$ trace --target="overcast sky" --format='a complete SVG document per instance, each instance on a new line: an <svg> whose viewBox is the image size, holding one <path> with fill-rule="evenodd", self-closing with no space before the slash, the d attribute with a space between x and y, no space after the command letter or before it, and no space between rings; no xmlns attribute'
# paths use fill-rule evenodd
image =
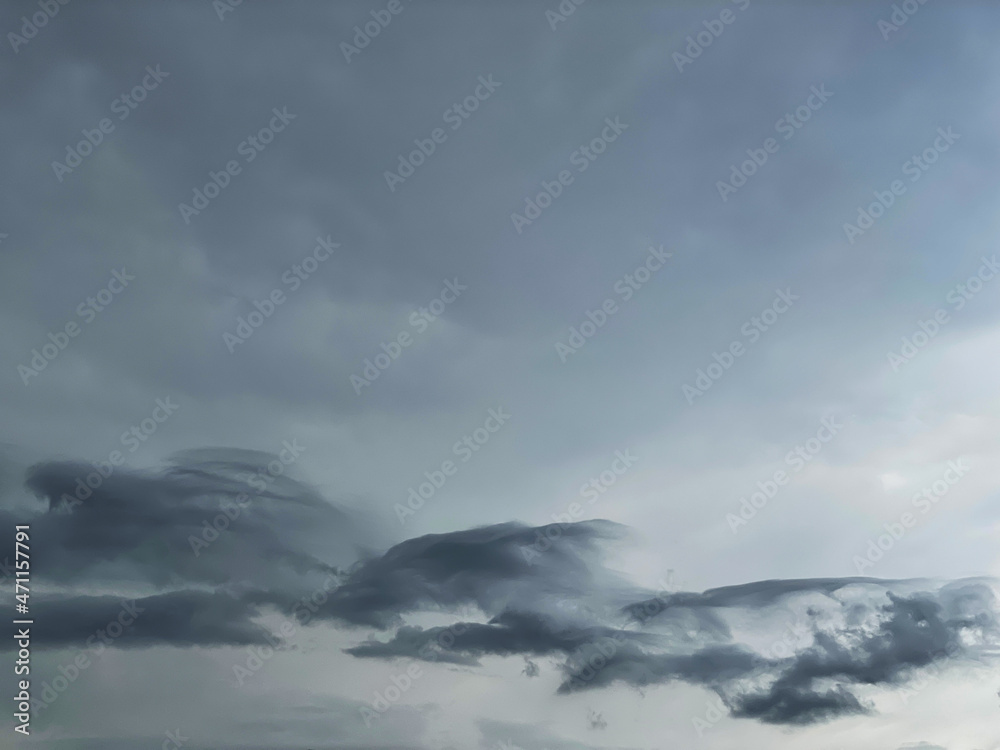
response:
<svg viewBox="0 0 1000 750"><path fill-rule="evenodd" d="M27 748L407 748L812 748L994 750L1000 747L996 667L1000 521L999 277L1000 10L987 3L779 2L295 2L49 2L0 3L1 54L0 373L3 520L32 526L35 626L31 686L35 698L81 653L92 662L32 719L31 738L18 736L8 710L4 734ZM126 600L142 608L98 654L87 638L120 617ZM610 642L607 664L581 678L581 652ZM273 642L278 650L251 670L247 660ZM3 652L4 684L13 686L13 652ZM309 615L295 606L320 594Z"/></svg>

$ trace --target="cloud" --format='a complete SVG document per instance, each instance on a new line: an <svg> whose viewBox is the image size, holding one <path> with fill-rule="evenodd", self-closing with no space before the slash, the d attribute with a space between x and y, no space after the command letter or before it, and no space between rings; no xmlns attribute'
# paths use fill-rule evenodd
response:
<svg viewBox="0 0 1000 750"><path fill-rule="evenodd" d="M622 683L635 687L678 681L710 688L723 697L733 716L776 724L801 725L873 711L857 690L869 686L893 687L904 683L922 669L939 662L985 658L998 640L996 596L988 580L969 580L944 584L864 578L768 580L696 592L674 592L627 603L612 614L600 607L622 593L591 582L588 598L596 607L553 607L552 596L583 597L582 574L598 568L585 564L595 550L578 543L602 527L590 524L575 526L545 567L521 566L511 547L532 537L533 530L504 525L412 540L365 564L332 598L327 613L382 628L402 614L421 608L440 612L472 605L491 617L487 622L456 621L449 625L424 628L402 624L388 641L372 638L346 651L362 658L413 658L475 666L484 655L557 658L565 675L558 692L569 693ZM733 633L746 632L760 617L788 617L793 613L811 625L804 629L807 642L784 643L785 652L740 642ZM379 592L380 598L360 596L358 592Z"/></svg>
<svg viewBox="0 0 1000 750"><path fill-rule="evenodd" d="M626 537L625 527L602 520L534 527L512 522L415 537L373 555L350 534L364 524L285 472L261 478L261 468L275 460L268 454L214 449L179 453L161 470L113 472L67 513L59 503L93 467L73 462L46 462L30 468L24 485L45 505L30 516L40 578L50 585L86 585L95 595L39 596L35 603L40 644L70 647L122 623L110 647L248 645L273 639L261 619L272 611L289 612L316 591L307 623L391 631L387 639L372 636L344 651L357 658L410 659L475 666L485 656L526 658L528 677L541 670L530 658L551 659L563 673L559 694L623 685L638 687L680 681L715 691L735 716L773 724L802 725L872 711L861 689L898 686L932 664L986 658L998 641L997 600L990 580L969 580L946 583L850 578L767 580L694 592L645 592L603 564L606 547ZM795 616L804 637L776 649L767 645L768 628ZM122 586L153 589L134 600L135 616L122 621ZM424 628L406 620L430 612L448 623ZM21 512L3 512L4 521L24 520ZM537 541L546 537L558 539L540 553ZM225 520L214 535L205 534L217 517ZM196 550L191 539L208 540Z"/></svg>
<svg viewBox="0 0 1000 750"><path fill-rule="evenodd" d="M474 547L509 552L511 538L530 539L530 532L502 525L423 540L411 554L392 552L367 566L379 576L359 575L374 590L397 591L399 582L384 589L374 582L394 580L394 561L399 563L408 596L375 602L349 595L351 620L365 621L358 608L371 603L372 624L386 625L385 611L413 611L421 600L437 611L474 604L487 614L502 603L509 607L484 623L462 621L430 628L401 625L387 642L372 638L346 651L364 658L410 658L473 665L484 655L558 658L566 676L558 691L565 694L622 683L635 687L678 681L710 688L723 697L733 716L776 724L799 725L873 711L856 689L867 686L897 687L933 663L985 657L998 638L996 597L988 581L970 580L941 585L920 581L886 581L869 578L769 580L697 592L670 593L625 604L615 617L600 616L600 608L571 608L576 622L561 620L550 600L529 597L534 588L579 597L580 549L557 548L559 564L544 569L520 568L504 554L469 555ZM738 641L733 632L746 632L754 620L797 612L810 623L807 643L785 644L787 653L779 654ZM680 626L711 625L703 637L677 637ZM599 602L613 601L616 593L593 586L590 599ZM426 560L434 560L432 576L413 575L428 568ZM581 526L575 534L595 531L593 526ZM484 593L495 587L502 589L503 596ZM352 591L360 582L347 582L345 591ZM643 630L627 629L638 621ZM529 578L514 585L516 576ZM478 564L464 567L471 558Z"/></svg>
<svg viewBox="0 0 1000 750"><path fill-rule="evenodd" d="M408 626L400 627L389 642L370 640L345 651L357 657L389 658L402 657L467 664L476 664L478 657L486 655L523 655L528 656L567 655L601 641L614 638L652 642L655 636L596 625L586 627L558 625L544 614L506 611L484 623L459 622L446 626L425 629Z"/></svg>
<svg viewBox="0 0 1000 750"><path fill-rule="evenodd" d="M871 713L871 709L865 705L855 696L842 687L833 688L823 691L783 686L779 688L774 688L766 694L749 694L740 698L737 710L733 710L733 715L739 717L757 718L767 723L800 725L819 722L842 716Z"/></svg>
<svg viewBox="0 0 1000 750"><path fill-rule="evenodd" d="M602 714L592 710L588 712L588 718L589 728L592 730L601 730L606 729L608 725Z"/></svg>
<svg viewBox="0 0 1000 750"><path fill-rule="evenodd" d="M407 612L445 610L472 604L491 616L530 600L592 600L625 587L624 581L610 571L593 564L598 558L602 543L622 537L624 528L616 524L601 520L536 527L506 523L448 533L426 535L402 542L378 557L362 562L322 608L321 615L348 623L385 629L400 622L401 615ZM532 552L532 544L551 527L561 527L562 542L540 555Z"/></svg>
<svg viewBox="0 0 1000 750"><path fill-rule="evenodd" d="M74 462L44 462L29 468L24 486L46 504L45 510L16 516L32 526L39 573L54 583L71 584L96 581L145 583L162 587L175 580L212 586L250 584L278 590L284 584L298 591L305 582L337 570L336 564L352 562L365 540L360 519L326 501L314 488L286 474L272 473L266 468L275 462L284 467L278 456L243 450L204 449L176 454L162 470L116 470L105 478L90 465Z"/></svg>
<svg viewBox="0 0 1000 750"><path fill-rule="evenodd" d="M44 648L85 647L102 650L107 647L139 648L162 644L177 646L237 646L269 643L269 631L252 620L261 613L252 604L221 592L177 591L129 600L108 596L78 596L66 598L32 597L32 614L35 622L32 628L33 644ZM14 641L0 643L1 650L15 649Z"/></svg>
<svg viewBox="0 0 1000 750"><path fill-rule="evenodd" d="M997 599L993 589L983 581L956 581L933 590L906 595L894 593L893 586L906 590L913 582L881 582L871 579L847 579L837 582L819 578L811 587L808 581L770 581L708 592L667 597L664 611L670 614L670 608L728 607L737 609L736 622L761 613L785 596L818 593L829 603L822 616L811 606L812 642L784 659L766 656L740 644L706 646L689 653L651 653L631 647L616 650L599 670L571 670L560 688L562 692L606 686L617 681L636 686L679 680L712 688L725 700L733 715L778 724L806 724L871 710L851 688L858 686L896 686L904 683L923 667L950 660L986 658L998 642ZM831 593L851 588L851 595L837 600Z"/></svg>

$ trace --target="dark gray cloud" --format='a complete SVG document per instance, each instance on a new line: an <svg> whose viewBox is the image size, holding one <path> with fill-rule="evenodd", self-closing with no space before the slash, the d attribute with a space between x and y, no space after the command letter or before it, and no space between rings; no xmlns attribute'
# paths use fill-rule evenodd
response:
<svg viewBox="0 0 1000 750"><path fill-rule="evenodd" d="M557 656L567 677L558 690L564 693L606 687L618 682L637 687L677 681L713 688L726 702L732 715L777 724L808 724L848 715L870 713L871 707L851 689L858 686L896 687L933 663L983 658L998 643L997 600L988 582L971 580L941 585L920 593L906 593L927 583L918 581L885 581L869 578L758 581L704 592L669 593L624 606L619 625L565 626L548 614L552 608L539 600L537 613L506 611L485 623L459 622L432 628L401 626L389 641L371 640L346 650L358 657L409 658L473 665L484 655ZM797 606L810 623L808 644L796 643L790 656L777 656L734 640L731 629L765 613L792 611ZM706 621L715 627L703 638L677 638L678 622L699 625ZM448 596L455 607L478 598ZM625 629L638 620L644 631ZM714 610L729 610L725 620ZM459 535L467 544L476 538Z"/></svg>
<svg viewBox="0 0 1000 750"><path fill-rule="evenodd" d="M860 686L896 687L933 663L976 658L1000 642L995 593L986 579L939 584L869 578L833 578L759 581L696 592L670 591L646 594L603 564L610 544L623 540L626 529L605 520L532 527L513 522L407 539L379 554L367 553L347 534L358 522L311 487L287 475L280 456L207 449L176 455L164 470L115 472L88 493L76 487L90 466L69 462L37 464L28 470L25 485L46 507L28 515L44 561L39 567L43 581L108 589L131 581L169 590L128 602L109 596L42 597L36 605L45 647L81 646L99 637L108 647L246 645L276 640L258 620L270 610L290 614L324 575L323 595L302 623L394 630L388 639L374 637L344 650L358 658L407 659L475 666L483 656L550 657L565 674L559 692L565 694L622 684L637 687L680 681L718 692L734 716L776 724L808 724L872 710L855 689ZM736 635L752 619L797 611L808 623L807 638L782 655L759 650ZM421 627L406 623L406 617L427 612L454 617L474 612L487 621L455 619L445 626ZM227 521L216 535L204 536L214 512ZM351 564L332 564L352 549ZM216 511L229 506L232 518ZM120 637L105 637L110 626Z"/></svg>
<svg viewBox="0 0 1000 750"><path fill-rule="evenodd" d="M34 597L32 605L33 624L32 631L36 648L71 648L102 652L107 648L141 648L164 644L178 647L199 646L239 646L274 642L274 636L265 628L253 621L261 612L250 603L223 592L175 591L153 596L125 599L108 596L78 596L63 598ZM1 650L16 648L11 640L0 645Z"/></svg>
<svg viewBox="0 0 1000 750"><path fill-rule="evenodd" d="M779 687L775 686L764 694L748 694L739 697L732 711L733 716L751 718L775 724L800 725L825 721L844 716L870 714L872 709L842 686L825 690L796 687L784 684Z"/></svg>
<svg viewBox="0 0 1000 750"><path fill-rule="evenodd" d="M464 622L434 628L400 627L389 642L371 640L346 650L350 654L361 657L391 658L402 657L476 665L478 657L486 655L509 656L513 655L538 656L555 655L566 656L599 642L616 638L629 641L652 643L661 640L659 636L594 625L587 627L561 625L553 622L549 616L540 613L505 611L485 624Z"/></svg>
<svg viewBox="0 0 1000 750"><path fill-rule="evenodd" d="M853 686L894 686L904 683L921 669L935 663L989 658L1000 641L997 600L993 589L984 581L953 582L928 592L905 595L893 593L892 587L911 588L915 582L882 582L871 579L844 579L838 583L819 578L812 587L809 581L770 581L671 598L664 611L670 613L670 607L726 607L742 609L742 616L767 610L775 595L815 593L828 597L831 592L854 586L862 596L832 601L835 606L822 617L811 611L812 642L786 658L762 655L740 644L707 646L686 654L651 653L628 644L607 654L599 669L572 669L560 689L568 691L600 687L619 681L635 686L678 680L713 688L724 698L733 715L779 724L807 724L843 715L867 713L872 709L849 688ZM748 687L746 683L768 683L767 688ZM766 591L766 601L761 603L760 594Z"/></svg>
<svg viewBox="0 0 1000 750"><path fill-rule="evenodd" d="M627 591L621 578L593 563L600 558L600 543L622 537L623 527L604 520L536 527L508 523L442 534L427 535L402 542L380 556L360 563L324 606L321 614L353 624L384 628L399 622L401 614L421 609L426 611L454 609L463 605L472 605L491 615L532 600L544 608L566 600L595 600ZM555 527L563 535L559 544L541 554L535 551L538 540Z"/></svg>
<svg viewBox="0 0 1000 750"><path fill-rule="evenodd" d="M537 663L526 656L524 659L525 665L522 674L528 677L537 677L540 673L540 671Z"/></svg>
<svg viewBox="0 0 1000 750"><path fill-rule="evenodd" d="M162 587L176 580L211 585L266 585L276 590L284 584L297 591L356 558L360 547L371 542L359 517L324 500L315 489L285 473L292 471L277 455L235 450L209 449L178 454L161 470L138 471L110 467L110 476L104 477L93 465L73 462L47 462L30 467L24 486L45 503L44 509L20 511L19 521L30 521L37 544L40 576L55 583L68 584L92 580L144 582Z"/></svg>
<svg viewBox="0 0 1000 750"><path fill-rule="evenodd" d="M847 586L862 583L885 583L872 578L838 578L834 579L807 579L767 580L710 589L700 593L680 592L649 600L630 604L625 608L626 612L636 617L641 617L648 612L663 612L679 607L702 609L716 607L755 606L770 606L785 597L803 593L819 593L829 595Z"/></svg>

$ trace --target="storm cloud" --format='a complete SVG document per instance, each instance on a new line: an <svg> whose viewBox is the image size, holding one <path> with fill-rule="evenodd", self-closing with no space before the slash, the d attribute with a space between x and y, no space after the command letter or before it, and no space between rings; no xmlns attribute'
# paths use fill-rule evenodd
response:
<svg viewBox="0 0 1000 750"><path fill-rule="evenodd" d="M107 595L42 598L37 605L45 647L79 646L99 635L109 647L248 645L277 641L260 619L270 611L298 617L303 624L390 631L388 639L373 636L344 651L364 659L410 659L475 667L487 656L546 658L563 672L562 695L621 684L636 688L678 681L711 689L723 699L733 716L780 724L807 724L874 710L859 688L895 688L935 662L988 660L1000 642L994 584L984 579L946 583L839 578L758 581L696 592L666 591L647 593L605 565L604 558L629 535L620 525L599 520L534 527L511 522L407 539L379 553L366 552L347 532L364 524L308 485L285 475L261 478L260 469L275 458L209 449L176 455L163 470L116 473L68 509L58 504L87 466L71 463L39 464L28 469L25 485L46 506L27 518L50 555L42 568L44 580L101 590L129 583L167 591L123 601ZM775 650L766 644L767 628L753 622L797 617L799 637ZM206 518L220 507L230 507L234 516L206 542ZM427 614L452 618L447 625L423 627L407 623L409 617ZM117 622L120 639L102 635ZM355 555L349 564L333 565L349 551Z"/></svg>
<svg viewBox="0 0 1000 750"><path fill-rule="evenodd" d="M0 404L0 608L14 606L12 525L30 525L33 698L84 650L105 650L33 723L25 750L156 747L179 731L187 748L546 750L704 746L883 750L904 745L989 750L996 744L996 594L1000 565L1000 410L995 387L1000 334L997 203L1000 198L1000 10L985 2L507 2L145 0L8 0L3 4L0 148ZM0 670L12 676L16 650L0 646ZM260 665L239 685L233 669Z"/></svg>

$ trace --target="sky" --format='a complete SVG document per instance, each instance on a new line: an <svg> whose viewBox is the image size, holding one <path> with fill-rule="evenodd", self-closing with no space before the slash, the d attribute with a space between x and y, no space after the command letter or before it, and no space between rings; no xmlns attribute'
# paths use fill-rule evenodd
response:
<svg viewBox="0 0 1000 750"><path fill-rule="evenodd" d="M1000 10L985 2L431 2L67 2L1 2L0 285L0 514L4 530L1 606L14 612L15 524L31 527L31 735L8 710L0 720L4 746L61 750L180 748L555 750L695 748L998 750L1000 604L999 270ZM16 650L0 649L4 694L14 697Z"/></svg>

